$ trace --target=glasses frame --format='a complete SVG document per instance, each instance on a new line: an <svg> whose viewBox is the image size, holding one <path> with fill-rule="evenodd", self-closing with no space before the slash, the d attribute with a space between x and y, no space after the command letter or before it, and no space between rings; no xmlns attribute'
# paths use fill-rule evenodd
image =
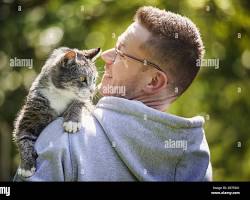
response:
<svg viewBox="0 0 250 200"><path fill-rule="evenodd" d="M145 59L140 59L130 55L122 52L122 51L117 48L115 48L115 56L113 60L113 64L115 62L117 55L118 55L124 58L125 57L129 58L130 59L138 62L146 66L147 65L151 66L155 68L160 71L165 73L159 66Z"/></svg>

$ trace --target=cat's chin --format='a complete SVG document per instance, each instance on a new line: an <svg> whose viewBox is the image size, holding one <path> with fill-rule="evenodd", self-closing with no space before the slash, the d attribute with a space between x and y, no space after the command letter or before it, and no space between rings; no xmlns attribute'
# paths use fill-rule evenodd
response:
<svg viewBox="0 0 250 200"><path fill-rule="evenodd" d="M77 98L78 100L83 102L88 101L90 100L90 96L86 95L77 95Z"/></svg>

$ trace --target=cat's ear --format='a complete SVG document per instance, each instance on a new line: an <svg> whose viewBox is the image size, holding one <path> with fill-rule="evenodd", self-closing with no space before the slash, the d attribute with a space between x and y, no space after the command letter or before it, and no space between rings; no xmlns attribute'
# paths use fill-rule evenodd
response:
<svg viewBox="0 0 250 200"><path fill-rule="evenodd" d="M76 58L77 55L75 51L69 50L71 51L67 51L64 56L63 59L64 66L65 65L71 64L75 62Z"/></svg>
<svg viewBox="0 0 250 200"><path fill-rule="evenodd" d="M99 48L95 48L93 49L85 50L84 53L85 57L93 61L95 61L100 55L101 49Z"/></svg>

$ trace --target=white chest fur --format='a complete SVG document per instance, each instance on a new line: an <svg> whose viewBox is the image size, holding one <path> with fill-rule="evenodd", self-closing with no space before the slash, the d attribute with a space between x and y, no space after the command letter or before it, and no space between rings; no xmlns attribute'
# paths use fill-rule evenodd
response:
<svg viewBox="0 0 250 200"><path fill-rule="evenodd" d="M71 102L75 99L76 99L75 95L71 92L66 90L58 89L54 87L52 87L48 89L45 89L41 91L44 96L49 100L51 108L53 108L58 114L62 114L66 109Z"/></svg>

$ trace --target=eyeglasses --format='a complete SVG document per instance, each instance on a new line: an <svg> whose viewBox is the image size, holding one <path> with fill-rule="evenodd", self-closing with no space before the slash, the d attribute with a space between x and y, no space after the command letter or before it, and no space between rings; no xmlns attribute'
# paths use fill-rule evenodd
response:
<svg viewBox="0 0 250 200"><path fill-rule="evenodd" d="M115 56L113 60L113 64L115 62L117 55L118 55L122 57L126 57L130 59L138 62L141 63L146 66L147 65L151 66L163 72L164 72L159 66L145 59L140 59L133 56L127 54L120 51L119 49L115 48Z"/></svg>

